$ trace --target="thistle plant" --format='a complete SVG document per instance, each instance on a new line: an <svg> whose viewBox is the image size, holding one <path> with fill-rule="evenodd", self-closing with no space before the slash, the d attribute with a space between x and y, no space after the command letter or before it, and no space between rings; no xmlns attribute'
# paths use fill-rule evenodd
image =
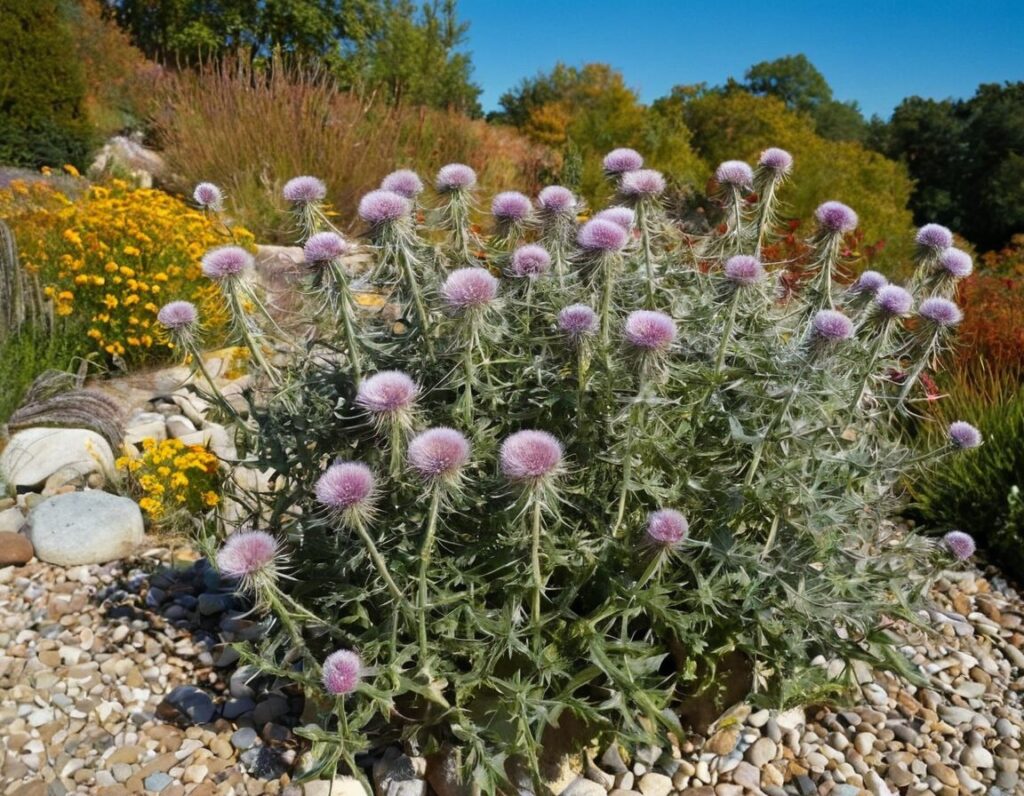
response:
<svg viewBox="0 0 1024 796"><path fill-rule="evenodd" d="M464 776L492 794L523 766L539 781L541 742L571 714L583 729L579 742L655 743L667 732L683 736L678 710L709 688L724 667L748 684L753 703L777 706L832 697L849 684L852 668L812 666L814 657L892 667L906 665L883 626L892 618L923 622L917 608L935 574L974 551L961 535L924 539L892 523L907 472L971 453L983 439L968 422L955 423L936 450L911 450L901 430L920 374L950 340L961 313L932 274L935 268L964 271L962 259L930 234L909 289L867 272L851 286L840 282L845 235L856 226L856 212L836 201L818 209L811 264L784 301L770 295L780 267L761 258L786 190L792 159L782 150L766 150L755 169L735 160L716 173L728 222L706 238L687 237L664 218L661 179L633 150L615 150L603 163L624 204L602 210L580 226L572 194L556 185L542 191L533 210L520 194L502 204L492 241L474 238L473 170L455 164L440 170L432 196L410 173L392 173L360 206L374 260L366 283L399 307L405 329L337 302L311 302L312 313L351 313L351 325L320 323L327 332L297 342L281 377L289 401L272 392L253 395L245 465L279 474L274 495L254 496L249 525L278 541L274 562L241 581L278 622L268 636L242 651L244 660L300 685L321 710L306 778L356 768L355 752L400 738L427 752L460 745ZM319 228L301 238L313 261L330 263L341 245ZM413 200L437 226L413 223Z"/></svg>

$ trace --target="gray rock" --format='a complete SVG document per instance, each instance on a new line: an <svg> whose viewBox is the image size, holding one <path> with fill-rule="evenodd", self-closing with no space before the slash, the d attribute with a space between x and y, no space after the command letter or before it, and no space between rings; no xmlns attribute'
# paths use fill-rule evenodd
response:
<svg viewBox="0 0 1024 796"><path fill-rule="evenodd" d="M229 720L234 720L247 713L251 712L255 707L255 703L252 699L246 698L231 698L224 703L222 710L223 717Z"/></svg>
<svg viewBox="0 0 1024 796"><path fill-rule="evenodd" d="M353 777L347 776L340 776L330 780L318 780L306 783L303 792L304 796L372 796L363 784Z"/></svg>
<svg viewBox="0 0 1024 796"><path fill-rule="evenodd" d="M667 776L653 772L648 772L642 776L637 784L638 790L645 796L666 796L673 790L672 780Z"/></svg>
<svg viewBox="0 0 1024 796"><path fill-rule="evenodd" d="M246 727L236 730L231 737L231 744L238 750L243 751L252 747L255 743L258 737L256 730L250 727Z"/></svg>
<svg viewBox="0 0 1024 796"><path fill-rule="evenodd" d="M601 785L589 779L580 777L570 782L560 796L606 796L607 790Z"/></svg>
<svg viewBox="0 0 1024 796"><path fill-rule="evenodd" d="M204 724L210 722L216 714L216 708L209 694L197 687L190 685L183 685L175 688L167 694L157 708L157 716L165 720L176 722L183 725L194 724Z"/></svg>
<svg viewBox="0 0 1024 796"><path fill-rule="evenodd" d="M425 777L428 762L423 758L407 756L392 747L373 767L373 776L376 793L380 796L425 796L427 787Z"/></svg>
<svg viewBox="0 0 1024 796"><path fill-rule="evenodd" d="M25 518L20 509L16 507L11 508L0 511L0 532L17 533L25 523Z"/></svg>
<svg viewBox="0 0 1024 796"><path fill-rule="evenodd" d="M30 488L42 485L56 472L69 468L82 475L98 472L113 474L115 470L114 457L108 442L98 433L85 429L47 428L29 428L18 432L14 435L0 456L0 473L9 485L15 487Z"/></svg>
<svg viewBox="0 0 1024 796"><path fill-rule="evenodd" d="M753 744L746 752L746 760L758 769L775 759L778 752L777 744L768 737L762 737Z"/></svg>
<svg viewBox="0 0 1024 796"><path fill-rule="evenodd" d="M127 557L143 539L143 518L138 505L132 500L97 491L86 491L58 495L44 501L31 511L28 518L28 535L38 558L49 563L65 566L100 563Z"/></svg>
<svg viewBox="0 0 1024 796"><path fill-rule="evenodd" d="M147 791L159 792L175 781L168 774L161 772L155 772L145 778L144 785Z"/></svg>

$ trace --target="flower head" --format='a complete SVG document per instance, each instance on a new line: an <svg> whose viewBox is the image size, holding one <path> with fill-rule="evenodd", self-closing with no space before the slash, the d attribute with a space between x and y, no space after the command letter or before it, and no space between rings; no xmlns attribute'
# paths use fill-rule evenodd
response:
<svg viewBox="0 0 1024 796"><path fill-rule="evenodd" d="M447 427L439 427L426 430L412 438L408 450L408 463L411 470L425 482L448 481L457 478L469 459L471 447L465 436L457 430Z"/></svg>
<svg viewBox="0 0 1024 796"><path fill-rule="evenodd" d="M757 258L747 255L737 255L732 257L725 263L724 272L727 279L738 286L748 286L756 284L764 278L765 270Z"/></svg>
<svg viewBox="0 0 1024 796"><path fill-rule="evenodd" d="M598 317L594 310L585 304L573 304L562 309L559 313L557 321L558 327L562 332L576 340L594 335L598 328Z"/></svg>
<svg viewBox="0 0 1024 796"><path fill-rule="evenodd" d="M195 186L193 197L196 203L201 207L216 211L222 210L223 204L223 194L220 188L214 184L209 182L202 182Z"/></svg>
<svg viewBox="0 0 1024 796"><path fill-rule="evenodd" d="M644 161L642 156L634 150L629 148L617 148L608 153L603 160L603 166L605 171L610 174L619 174L630 171L634 171L642 168Z"/></svg>
<svg viewBox="0 0 1024 796"><path fill-rule="evenodd" d="M953 242L953 236L950 230L944 226L937 224L931 223L923 226L918 230L915 240L919 246L937 251L941 251L952 246Z"/></svg>
<svg viewBox="0 0 1024 796"><path fill-rule="evenodd" d="M788 174L792 167L793 161L792 155L787 151L780 148L773 147L762 151L759 160L759 165L776 173L782 175Z"/></svg>
<svg viewBox="0 0 1024 796"><path fill-rule="evenodd" d="M523 221L529 216L532 210L532 204L528 197L518 191L508 191L496 194L492 202L492 214L500 220L510 222Z"/></svg>
<svg viewBox="0 0 1024 796"><path fill-rule="evenodd" d="M854 290L859 293L875 294L883 287L888 284L887 278L882 274L876 271L870 270L862 272L853 286Z"/></svg>
<svg viewBox="0 0 1024 796"><path fill-rule="evenodd" d="M648 518L646 533L648 540L658 545L667 547L676 546L685 540L688 530L688 522L684 515L674 509L661 509L650 514Z"/></svg>
<svg viewBox="0 0 1024 796"><path fill-rule="evenodd" d="M627 317L624 328L624 334L628 343L634 347L649 352L662 352L668 349L675 339L677 332L674 320L669 316L659 311L643 310L638 310L633 312Z"/></svg>
<svg viewBox="0 0 1024 796"><path fill-rule="evenodd" d="M554 436L544 431L532 430L524 430L513 434L505 439L500 450L500 465L502 473L511 481L536 483L559 472L562 462L563 452L561 444Z"/></svg>
<svg viewBox="0 0 1024 796"><path fill-rule="evenodd" d="M209 251L202 257L202 273L209 278L215 280L220 280L236 276L251 266L254 260L251 254L241 247L235 246L222 246Z"/></svg>
<svg viewBox="0 0 1024 796"><path fill-rule="evenodd" d="M737 160L730 160L722 163L718 166L715 172L715 178L718 183L731 186L737 188L746 188L752 186L753 180L753 172L750 166L745 162Z"/></svg>
<svg viewBox="0 0 1024 796"><path fill-rule="evenodd" d="M815 216L820 225L830 233L844 233L849 232L856 228L858 221L857 213L843 203L836 201L826 201L816 209Z"/></svg>
<svg viewBox="0 0 1024 796"><path fill-rule="evenodd" d="M941 252L938 260L939 266L947 272L953 279L961 279L965 278L971 274L973 270L973 264L972 259L968 253L958 248L950 247Z"/></svg>
<svg viewBox="0 0 1024 796"><path fill-rule="evenodd" d="M334 260L347 254L351 251L351 247L339 234L329 231L312 234L304 245L304 257L307 263L320 264Z"/></svg>
<svg viewBox="0 0 1024 796"><path fill-rule="evenodd" d="M371 507L376 485L373 473L367 465L357 462L342 462L330 466L321 476L314 489L317 500L323 505L331 509L345 512L354 511L368 511Z"/></svg>
<svg viewBox="0 0 1024 796"><path fill-rule="evenodd" d="M635 224L636 215L634 211L630 208L622 206L614 206L598 212L594 217L594 220L598 220L609 221L619 226L627 232L631 232Z"/></svg>
<svg viewBox="0 0 1024 796"><path fill-rule="evenodd" d="M909 313L913 305L913 297L908 291L896 285L886 285L877 291L874 298L875 304L884 315L892 317L903 317Z"/></svg>
<svg viewBox="0 0 1024 796"><path fill-rule="evenodd" d="M446 303L453 309L464 310L483 308L496 298L498 286L498 281L486 268L462 268L451 272L439 291Z"/></svg>
<svg viewBox="0 0 1024 796"><path fill-rule="evenodd" d="M356 689L363 673L362 661L358 654L350 650L338 650L327 657L324 661L322 668L322 679L325 690L332 695L339 696L350 693Z"/></svg>
<svg viewBox="0 0 1024 796"><path fill-rule="evenodd" d="M435 183L438 191L449 192L471 188L476 184L477 176L474 170L465 164L453 163L442 167L437 174Z"/></svg>
<svg viewBox="0 0 1024 796"><path fill-rule="evenodd" d="M365 194L360 201L358 209L359 216L365 221L374 225L395 221L408 215L412 209L410 200L404 196L391 191L378 189Z"/></svg>
<svg viewBox="0 0 1024 796"><path fill-rule="evenodd" d="M971 424L964 421L955 421L949 425L948 434L951 443L957 447L964 450L976 448L982 444L982 435L980 431Z"/></svg>
<svg viewBox="0 0 1024 796"><path fill-rule="evenodd" d="M187 301L180 300L170 302L162 307L157 314L157 321L171 332L190 328L195 325L198 319L198 313L195 305Z"/></svg>
<svg viewBox="0 0 1024 796"><path fill-rule="evenodd" d="M577 204L576 198L570 190L561 186L548 186L541 190L538 196L538 203L542 210L555 214L572 213L576 210Z"/></svg>
<svg viewBox="0 0 1024 796"><path fill-rule="evenodd" d="M357 404L370 413L379 416L395 416L410 409L416 400L419 390L415 381L403 372L395 370L379 371L360 382L355 400Z"/></svg>
<svg viewBox="0 0 1024 796"><path fill-rule="evenodd" d="M955 530L948 533L943 537L943 542L949 551L958 559L962 561L966 560L973 556L976 550L976 545L972 536L964 532Z"/></svg>
<svg viewBox="0 0 1024 796"><path fill-rule="evenodd" d="M594 252L601 251L608 252L621 250L626 244L628 239L627 231L618 224L604 219L593 219L585 224L580 230L578 237L578 242L582 248Z"/></svg>
<svg viewBox="0 0 1024 796"><path fill-rule="evenodd" d="M280 551L277 539L270 534L262 531L239 531L229 536L217 555L217 566L221 573L230 578L241 580L244 588L249 589L254 583L255 579L261 576L275 577L276 573L276 564Z"/></svg>
<svg viewBox="0 0 1024 796"><path fill-rule="evenodd" d="M926 320L939 327L951 327L957 325L963 318L962 310L952 301L939 297L931 297L923 301L919 308L919 314Z"/></svg>
<svg viewBox="0 0 1024 796"><path fill-rule="evenodd" d="M534 278L544 275L551 269L551 257L543 247L535 244L529 244L517 248L512 256L510 270L514 276Z"/></svg>
<svg viewBox="0 0 1024 796"><path fill-rule="evenodd" d="M620 179L619 190L625 196L636 198L648 198L657 196L664 192L666 185L664 177L660 172L650 169L640 169L623 173Z"/></svg>
<svg viewBox="0 0 1024 796"><path fill-rule="evenodd" d="M416 172L408 169L399 169L385 176L381 181L380 188L403 196L408 199L413 199L423 191L424 185Z"/></svg>
<svg viewBox="0 0 1024 796"><path fill-rule="evenodd" d="M822 309L814 317L812 323L813 332L815 336L829 342L837 342L845 340L851 337L853 333L853 325L849 318L840 312L834 310Z"/></svg>
<svg viewBox="0 0 1024 796"><path fill-rule="evenodd" d="M322 201L326 196L327 190L325 184L320 179L310 176L299 176L288 180L283 189L283 195L286 200L295 204L310 204Z"/></svg>

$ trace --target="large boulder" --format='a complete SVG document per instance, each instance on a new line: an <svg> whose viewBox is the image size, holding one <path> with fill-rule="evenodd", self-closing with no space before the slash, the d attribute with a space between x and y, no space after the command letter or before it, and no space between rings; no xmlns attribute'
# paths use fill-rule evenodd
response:
<svg viewBox="0 0 1024 796"><path fill-rule="evenodd" d="M115 136L106 143L96 156L88 171L89 175L95 178L111 175L123 176L127 173L141 188L152 188L155 179L159 181L167 175L167 169L165 161L159 153L144 146L137 137Z"/></svg>
<svg viewBox="0 0 1024 796"><path fill-rule="evenodd" d="M95 432L87 429L53 428L38 427L25 429L16 433L0 456L0 480L4 480L12 487L30 489L44 484L50 476L62 470L73 470L83 476L95 472L110 474L115 470L114 457L108 441Z"/></svg>
<svg viewBox="0 0 1024 796"><path fill-rule="evenodd" d="M38 558L49 563L66 566L100 563L127 557L143 539L143 519L140 509L134 501L99 491L86 491L57 495L38 504L30 513L28 519L28 535Z"/></svg>

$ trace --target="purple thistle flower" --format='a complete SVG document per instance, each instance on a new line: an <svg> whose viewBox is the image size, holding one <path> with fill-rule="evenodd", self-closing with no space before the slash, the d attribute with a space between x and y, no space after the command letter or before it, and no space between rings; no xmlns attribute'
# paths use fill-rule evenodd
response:
<svg viewBox="0 0 1024 796"><path fill-rule="evenodd" d="M598 318L593 309L584 304L573 304L561 309L557 320L558 328L564 333L577 340L594 335L598 328Z"/></svg>
<svg viewBox="0 0 1024 796"><path fill-rule="evenodd" d="M593 219L585 224L581 229L578 235L578 242L581 247L593 252L601 251L606 252L619 251L627 244L628 234L619 224L603 219Z"/></svg>
<svg viewBox="0 0 1024 796"><path fill-rule="evenodd" d="M831 233L845 233L854 230L858 223L857 213L846 205L837 201L826 201L816 209L815 216L820 225Z"/></svg>
<svg viewBox="0 0 1024 796"><path fill-rule="evenodd" d="M222 246L209 251L202 257L202 273L210 279L219 280L236 276L251 266L254 261L252 255L243 248L236 246Z"/></svg>
<svg viewBox="0 0 1024 796"><path fill-rule="evenodd" d="M326 196L327 190L325 184L320 179L310 176L299 176L288 180L283 189L283 195L286 200L295 204L310 204L322 201Z"/></svg>
<svg viewBox="0 0 1024 796"><path fill-rule="evenodd" d="M823 309L816 314L812 322L812 328L815 336L829 342L839 342L850 338L853 333L853 325L849 318L840 312L828 309Z"/></svg>
<svg viewBox="0 0 1024 796"><path fill-rule="evenodd" d="M676 546L685 540L688 530L688 522L684 515L674 509L662 509L649 514L646 532L648 540L660 546L669 547Z"/></svg>
<svg viewBox="0 0 1024 796"><path fill-rule="evenodd" d="M528 197L518 191L508 191L496 194L492 202L492 214L500 220L510 222L523 221L529 216L532 210L532 205Z"/></svg>
<svg viewBox="0 0 1024 796"><path fill-rule="evenodd" d="M765 168L782 175L788 174L792 167L793 161L792 155L784 149L772 147L765 150L761 153L759 160L759 165Z"/></svg>
<svg viewBox="0 0 1024 796"><path fill-rule="evenodd" d="M966 252L957 248L951 247L944 250L939 256L939 264L953 279L961 279L965 278L971 274L973 270L973 264L971 256Z"/></svg>
<svg viewBox="0 0 1024 796"><path fill-rule="evenodd" d="M394 416L409 409L416 400L419 390L418 385L406 373L395 370L386 370L377 373L365 379L359 384L355 402L364 409L373 414Z"/></svg>
<svg viewBox="0 0 1024 796"><path fill-rule="evenodd" d="M563 452L561 444L554 436L544 431L532 430L524 430L513 434L505 439L500 450L500 467L503 474L512 482L529 482L536 483L557 473L561 468Z"/></svg>
<svg viewBox="0 0 1024 796"><path fill-rule="evenodd" d="M725 264L724 271L726 278L738 286L751 286L762 280L766 274L762 265L757 258L747 255L737 255L730 258Z"/></svg>
<svg viewBox="0 0 1024 796"><path fill-rule="evenodd" d="M452 271L441 287L440 292L444 300L452 309L466 310L480 308L485 306L496 298L499 281L485 268L463 268Z"/></svg>
<svg viewBox="0 0 1024 796"><path fill-rule="evenodd" d="M341 696L353 692L357 687L363 673L362 661L358 654L350 650L338 650L327 657L324 661L322 668L322 680L325 690L332 695Z"/></svg>
<svg viewBox="0 0 1024 796"><path fill-rule="evenodd" d="M932 297L923 301L919 308L919 314L926 320L939 327L951 327L957 325L963 318L962 310L952 301L939 297Z"/></svg>
<svg viewBox="0 0 1024 796"><path fill-rule="evenodd" d="M627 317L624 327L624 334L628 343L636 348L650 352L661 352L667 350L675 339L677 331L674 319L662 312L646 310L638 310L633 312Z"/></svg>
<svg viewBox="0 0 1024 796"><path fill-rule="evenodd" d="M650 169L641 169L623 173L620 179L619 190L623 195L638 198L648 198L658 196L664 192L666 185L664 177L660 172Z"/></svg>
<svg viewBox="0 0 1024 796"><path fill-rule="evenodd" d="M973 556L976 550L976 544L972 536L964 532L955 530L948 533L943 537L943 542L949 551L959 560L964 561Z"/></svg>
<svg viewBox="0 0 1024 796"><path fill-rule="evenodd" d="M541 190L538 196L538 203L542 210L555 214L572 213L576 210L577 203L576 198L570 190L561 186L548 186Z"/></svg>
<svg viewBox="0 0 1024 796"><path fill-rule="evenodd" d="M476 184L477 176L474 170L467 165L456 163L445 165L440 169L436 177L436 187L438 191L449 192L471 188Z"/></svg>
<svg viewBox="0 0 1024 796"><path fill-rule="evenodd" d="M913 305L913 297L908 291L896 285L886 285L878 290L874 299L876 305L883 314L890 317L903 317L909 313Z"/></svg>
<svg viewBox="0 0 1024 796"><path fill-rule="evenodd" d="M162 307L159 311L157 317L158 322L168 330L175 331L191 327L197 322L198 314L195 305L187 301L180 300L170 302Z"/></svg>
<svg viewBox="0 0 1024 796"><path fill-rule="evenodd" d="M747 188L752 186L753 180L753 172L750 166L745 162L737 160L730 160L722 163L718 166L715 172L715 178L718 183L731 186L737 188Z"/></svg>
<svg viewBox="0 0 1024 796"><path fill-rule="evenodd" d="M603 160L603 166L605 171L610 174L619 174L630 171L634 171L642 168L644 163L643 157L639 153L632 149L628 148L616 148L607 154Z"/></svg>
<svg viewBox="0 0 1024 796"><path fill-rule="evenodd" d="M314 489L317 500L323 505L336 510L346 511L367 508L372 500L376 484L372 471L364 464L357 462L342 462L330 466L321 476L317 482Z"/></svg>
<svg viewBox="0 0 1024 796"><path fill-rule="evenodd" d="M347 254L351 251L351 247L337 232L325 231L312 234L304 245L304 258L307 263L318 264L329 262Z"/></svg>
<svg viewBox="0 0 1024 796"><path fill-rule="evenodd" d="M390 191L378 189L370 192L363 196L359 204L358 213L361 218L370 224L377 225L395 221L409 215L412 209L410 200L400 194Z"/></svg>
<svg viewBox="0 0 1024 796"><path fill-rule="evenodd" d="M382 190L393 192L411 200L416 198L423 190L424 186L419 176L414 171L407 169L399 169L385 176L382 180L380 186Z"/></svg>
<svg viewBox="0 0 1024 796"><path fill-rule="evenodd" d="M953 243L953 236L950 230L944 226L937 224L931 223L923 226L919 229L916 235L916 241L918 245L924 248L935 250L937 252L951 247Z"/></svg>
<svg viewBox="0 0 1024 796"><path fill-rule="evenodd" d="M888 284L887 278L878 271L868 270L861 273L861 274L853 286L854 291L862 293L876 294L881 288Z"/></svg>
<svg viewBox="0 0 1024 796"><path fill-rule="evenodd" d="M543 247L535 244L529 244L517 248L512 256L510 270L515 277L523 277L536 278L549 272L551 265L551 257Z"/></svg>
<svg viewBox="0 0 1024 796"><path fill-rule="evenodd" d="M246 588L250 587L254 578L262 574L273 576L276 572L275 562L280 552L278 541L274 536L262 531L239 531L230 535L216 556L218 570L225 576L243 581Z"/></svg>
<svg viewBox="0 0 1024 796"><path fill-rule="evenodd" d="M222 210L223 205L223 194L220 188L214 184L209 182L200 182L194 189L193 197L197 204L201 207L216 211Z"/></svg>
<svg viewBox="0 0 1024 796"><path fill-rule="evenodd" d="M598 212L594 217L594 220L598 220L609 221L619 226L628 233L631 232L635 224L636 213L630 208L621 206L614 206Z"/></svg>
<svg viewBox="0 0 1024 796"><path fill-rule="evenodd" d="M982 434L976 427L971 424L964 421L955 421L949 425L948 434L951 443L957 447L964 450L972 449L978 447L982 444Z"/></svg>
<svg viewBox="0 0 1024 796"><path fill-rule="evenodd" d="M408 463L410 468L418 477L427 482L456 479L469 459L471 447L465 436L457 430L447 427L437 427L425 431L417 435L411 440L408 450Z"/></svg>

